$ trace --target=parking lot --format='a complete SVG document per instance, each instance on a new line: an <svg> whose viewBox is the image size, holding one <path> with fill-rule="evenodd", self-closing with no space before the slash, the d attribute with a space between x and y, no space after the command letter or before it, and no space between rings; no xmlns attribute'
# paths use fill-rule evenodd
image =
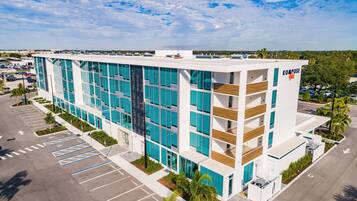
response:
<svg viewBox="0 0 357 201"><path fill-rule="evenodd" d="M162 199L156 194L152 192L149 188L145 186L136 179L106 158L100 153L94 149L88 144L81 139L72 134L66 133L68 134L60 134L46 137L44 144L47 149L68 174L72 175L78 183L80 185L96 200L101 201L116 201L114 200L137 201L157 201Z"/></svg>
<svg viewBox="0 0 357 201"><path fill-rule="evenodd" d="M37 131L38 130L44 129L49 127L44 120L45 114L32 105L26 105L28 106L24 106L13 108L12 111L21 118L26 125L31 128L33 132Z"/></svg>

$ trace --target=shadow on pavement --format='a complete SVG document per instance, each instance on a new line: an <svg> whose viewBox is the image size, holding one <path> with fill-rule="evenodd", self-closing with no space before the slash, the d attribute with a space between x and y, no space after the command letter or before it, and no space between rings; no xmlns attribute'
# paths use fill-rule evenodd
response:
<svg viewBox="0 0 357 201"><path fill-rule="evenodd" d="M31 180L26 178L28 174L27 171L23 171L19 172L7 181L3 183L3 181L0 181L0 200L5 200L10 201L19 191L21 187L21 186L25 186L31 183Z"/></svg>
<svg viewBox="0 0 357 201"><path fill-rule="evenodd" d="M12 152L13 151L15 150L5 149L1 149L1 145L0 147L0 156L3 156Z"/></svg>
<svg viewBox="0 0 357 201"><path fill-rule="evenodd" d="M357 199L357 188L355 186L349 185L345 185L343 191L343 196L342 194L336 195L334 197L336 201L356 201Z"/></svg>

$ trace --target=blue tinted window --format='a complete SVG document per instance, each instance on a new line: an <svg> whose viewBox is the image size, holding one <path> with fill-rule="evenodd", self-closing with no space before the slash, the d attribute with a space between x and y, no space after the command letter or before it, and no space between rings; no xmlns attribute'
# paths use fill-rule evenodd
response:
<svg viewBox="0 0 357 201"><path fill-rule="evenodd" d="M252 180L253 176L253 174L254 162L249 163L248 165L244 166L244 170L243 183L245 184Z"/></svg>
<svg viewBox="0 0 357 201"><path fill-rule="evenodd" d="M272 100L271 107L274 108L276 107L277 91L278 90L273 90L272 95Z"/></svg>
<svg viewBox="0 0 357 201"><path fill-rule="evenodd" d="M268 138L268 148L271 148L273 143L273 132L270 132Z"/></svg>
<svg viewBox="0 0 357 201"><path fill-rule="evenodd" d="M277 86L278 82L279 70L279 68L275 68L274 71L273 86Z"/></svg>
<svg viewBox="0 0 357 201"><path fill-rule="evenodd" d="M210 183L207 181L205 181L205 184L211 186L215 187L216 190L218 195L222 196L223 190L223 176L209 169L204 167L205 166L201 166L200 171L201 174L207 174L211 177L212 181L212 183Z"/></svg>
<svg viewBox="0 0 357 201"><path fill-rule="evenodd" d="M270 129L274 127L275 119L275 111L273 111L272 113L271 111L270 118Z"/></svg>

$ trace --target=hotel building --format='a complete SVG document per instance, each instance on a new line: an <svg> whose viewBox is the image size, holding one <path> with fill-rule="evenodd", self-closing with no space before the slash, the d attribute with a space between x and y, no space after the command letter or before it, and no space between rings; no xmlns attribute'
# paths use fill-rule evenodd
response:
<svg viewBox="0 0 357 201"><path fill-rule="evenodd" d="M309 151L313 152L315 159L321 155L324 145L319 137L313 134L315 128L327 122L327 118L298 113L297 109L301 67L307 64L307 60L244 59L239 57L219 58L194 56L191 51L156 51L154 56L117 56L95 55L43 54L35 55L35 66L37 74L39 95L54 102L58 106L118 140L119 144L132 152L144 153L144 132L147 136L146 144L148 155L168 169L177 173L183 172L190 179L196 170L210 175L220 199L227 200L248 188L248 198L255 200L266 200L281 189L281 178L280 173L288 167L290 163L299 159Z"/></svg>

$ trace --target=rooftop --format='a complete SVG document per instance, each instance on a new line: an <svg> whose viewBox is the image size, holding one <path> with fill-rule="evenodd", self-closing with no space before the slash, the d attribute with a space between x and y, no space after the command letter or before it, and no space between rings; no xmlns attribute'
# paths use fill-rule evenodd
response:
<svg viewBox="0 0 357 201"><path fill-rule="evenodd" d="M134 65L155 66L180 69L195 70L209 71L218 72L233 72L242 70L247 69L247 70L265 68L288 67L292 68L297 67L308 64L308 60L287 60L265 59L244 59L222 58L197 58L193 56L173 57L167 57L160 55L148 56L150 57L142 56L128 56L106 55L99 55L77 54L36 54L35 57L41 57L73 60L82 61L104 62L109 63L117 63Z"/></svg>
<svg viewBox="0 0 357 201"><path fill-rule="evenodd" d="M296 116L296 132L299 133L304 134L309 132L324 124L330 120L330 118L328 117L321 116L308 114L304 113L300 113L298 112Z"/></svg>
<svg viewBox="0 0 357 201"><path fill-rule="evenodd" d="M268 151L268 155L271 157L278 159L281 159L292 151L306 142L304 138L300 137L292 137L286 141L276 146L270 150Z"/></svg>

